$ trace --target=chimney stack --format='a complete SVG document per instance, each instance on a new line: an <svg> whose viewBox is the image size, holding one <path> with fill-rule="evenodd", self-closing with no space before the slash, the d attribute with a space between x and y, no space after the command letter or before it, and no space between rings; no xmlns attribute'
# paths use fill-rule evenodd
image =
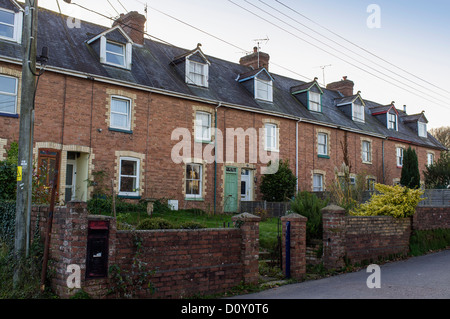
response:
<svg viewBox="0 0 450 319"><path fill-rule="evenodd" d="M253 53L248 55L241 58L239 62L241 65L248 66L254 69L258 69L264 67L268 72L269 70L269 62L270 58L269 54L262 52L258 51L258 47L254 47L254 51Z"/></svg>
<svg viewBox="0 0 450 319"><path fill-rule="evenodd" d="M134 43L142 45L144 44L144 38L146 18L144 15L140 14L136 11L132 11L126 14L121 14L119 18L113 23L113 27L119 24L122 28L128 35Z"/></svg>
<svg viewBox="0 0 450 319"><path fill-rule="evenodd" d="M353 96L354 82L350 80L347 79L347 76L344 76L342 80L337 82L329 83L326 88L330 90L338 91L345 96Z"/></svg>

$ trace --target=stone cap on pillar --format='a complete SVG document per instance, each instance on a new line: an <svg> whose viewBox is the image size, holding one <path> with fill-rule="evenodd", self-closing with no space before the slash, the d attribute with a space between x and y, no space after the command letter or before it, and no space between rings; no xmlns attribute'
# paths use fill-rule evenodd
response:
<svg viewBox="0 0 450 319"><path fill-rule="evenodd" d="M307 217L301 215L296 213L292 213L288 215L286 215L281 217L282 220L292 220L294 219L307 220Z"/></svg>
<svg viewBox="0 0 450 319"><path fill-rule="evenodd" d="M330 213L341 214L345 214L345 209L339 206L332 204L322 208L321 212L322 211L325 211Z"/></svg>
<svg viewBox="0 0 450 319"><path fill-rule="evenodd" d="M246 212L241 214L233 216L231 219L232 221L241 220L246 222L249 221L260 221L261 219L261 218L255 215L248 213L247 214Z"/></svg>

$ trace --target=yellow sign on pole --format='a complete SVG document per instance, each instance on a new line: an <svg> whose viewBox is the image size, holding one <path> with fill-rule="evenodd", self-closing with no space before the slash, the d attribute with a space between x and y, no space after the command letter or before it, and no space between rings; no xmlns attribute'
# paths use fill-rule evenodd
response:
<svg viewBox="0 0 450 319"><path fill-rule="evenodd" d="M22 181L22 166L18 166L17 169L17 181Z"/></svg>

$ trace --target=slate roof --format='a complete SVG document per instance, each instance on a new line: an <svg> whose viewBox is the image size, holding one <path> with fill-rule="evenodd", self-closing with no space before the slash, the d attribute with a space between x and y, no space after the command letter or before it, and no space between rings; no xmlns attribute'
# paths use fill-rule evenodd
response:
<svg viewBox="0 0 450 319"><path fill-rule="evenodd" d="M241 74L252 74L253 70L248 67L211 56L205 55L211 64L209 68L209 87L205 88L186 84L184 78L172 63L175 58L191 53L193 49L185 49L155 41L146 38L143 46L133 45L133 62L131 70L124 69L102 64L97 54L86 42L109 28L83 21L80 28L67 28L66 17L46 9L39 10L38 51L44 46L49 47L49 66L127 82L139 85L178 93L231 105L236 105L260 111L266 111L314 122L338 126L368 134L375 134L406 141L432 148L445 149L442 145L429 134L427 138L421 138L406 125L400 122L398 132L388 129L371 114L371 107L380 107L384 105L365 100L365 123L357 122L346 116L336 105L336 99L344 99L339 92L322 88L322 112L311 112L291 95L291 87L308 87L310 83L271 73L273 80L273 103L256 100L253 96L237 79ZM22 52L20 44L0 40L0 57L6 57L22 61ZM9 0L0 0L0 7L4 8L9 6Z"/></svg>

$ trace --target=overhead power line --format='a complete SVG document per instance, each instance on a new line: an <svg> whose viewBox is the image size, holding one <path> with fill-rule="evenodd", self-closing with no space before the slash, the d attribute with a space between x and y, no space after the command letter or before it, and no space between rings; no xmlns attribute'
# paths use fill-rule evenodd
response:
<svg viewBox="0 0 450 319"><path fill-rule="evenodd" d="M316 25L336 36L348 43L362 50L372 56L388 64L393 67L406 73L411 76L420 80L425 83L437 88L450 94L450 91L449 91L430 82L402 68L397 65L392 63L357 44L349 40L338 34L332 30L316 22L305 15L301 13L279 0L274 0L278 3L285 7L291 11L304 18Z"/></svg>
<svg viewBox="0 0 450 319"><path fill-rule="evenodd" d="M242 9L259 18L289 34L305 42L326 53L331 55L336 58L347 63L352 66L356 68L385 82L397 87L405 91L428 101L429 101L429 97L433 98L438 101L441 101L441 103L447 103L440 100L434 97L429 95L425 98L421 95L416 92L410 90L406 88L402 87L397 84L387 80L349 61L348 61L337 55L328 51L321 47L307 40L302 38L296 34L284 28L246 8L236 3L231 0L228 0L229 2ZM448 106L440 105L441 107L448 108ZM278 19L282 22L288 24L282 20ZM243 0L247 2L249 1Z"/></svg>

